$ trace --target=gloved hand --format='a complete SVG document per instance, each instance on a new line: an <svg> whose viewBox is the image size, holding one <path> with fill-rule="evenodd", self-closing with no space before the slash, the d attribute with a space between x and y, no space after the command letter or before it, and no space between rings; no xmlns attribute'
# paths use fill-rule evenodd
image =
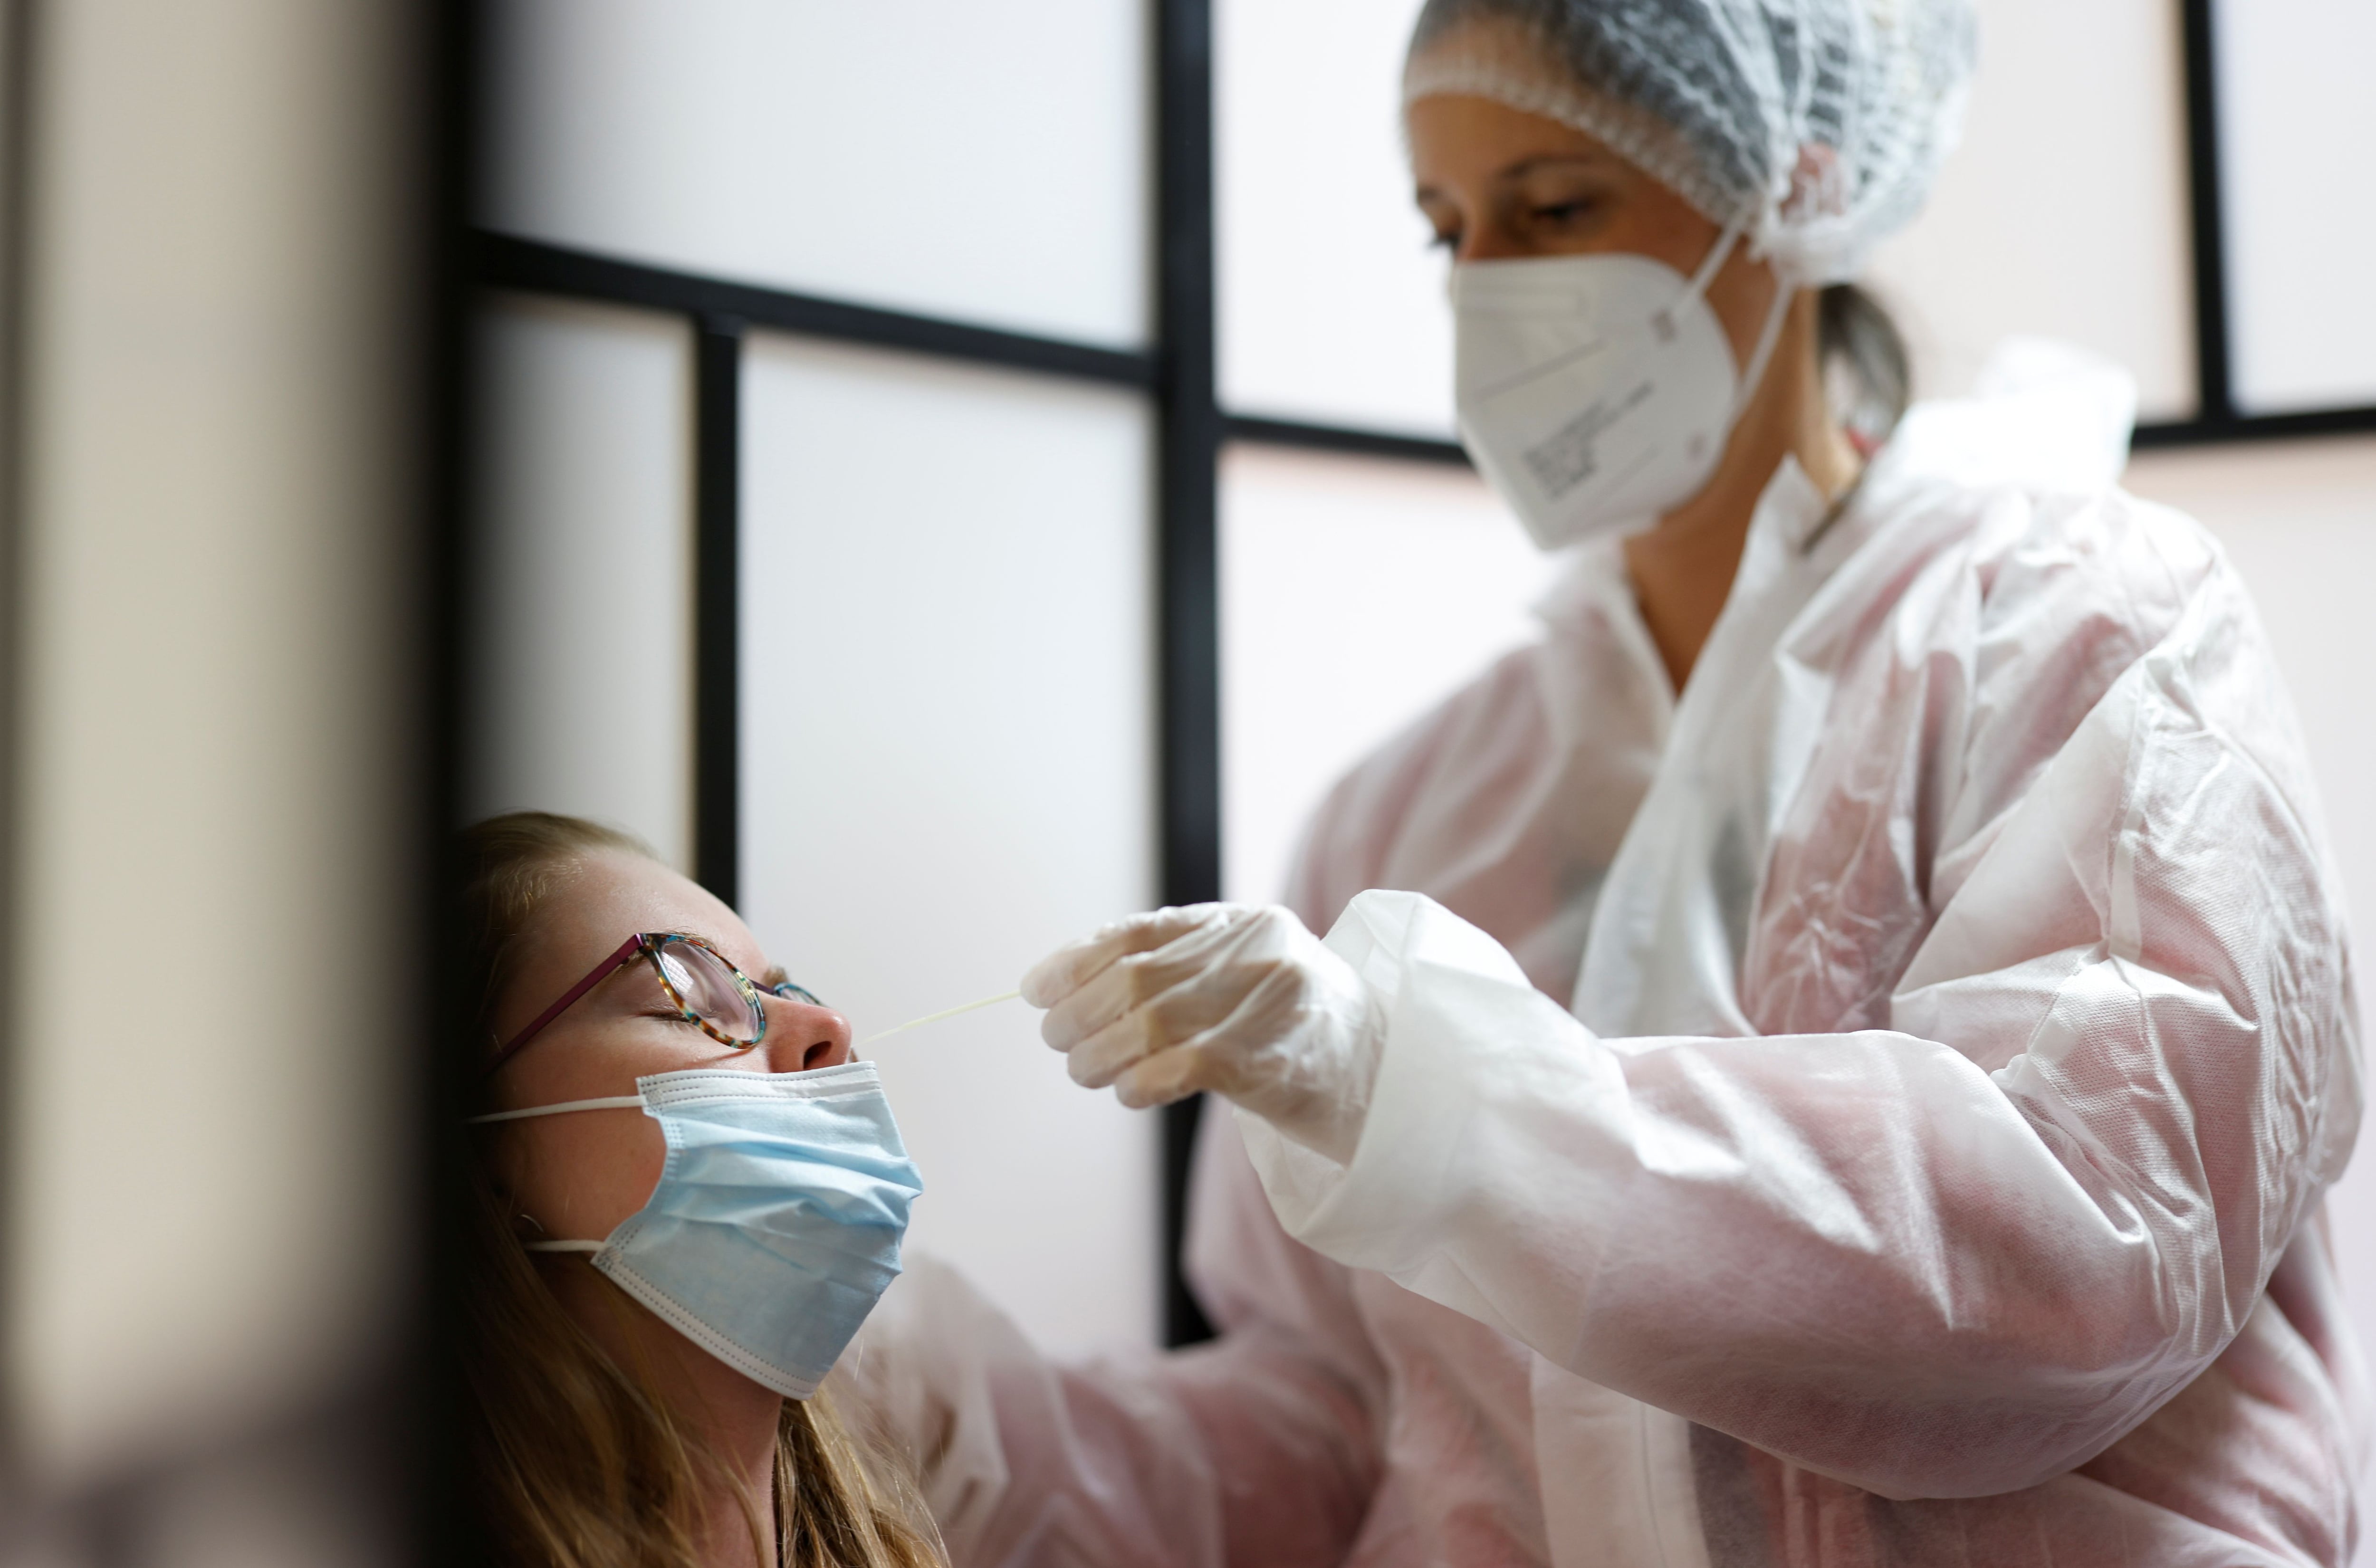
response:
<svg viewBox="0 0 2376 1568"><path fill-rule="evenodd" d="M1348 1164L1368 1108L1385 1034L1384 1008L1355 971L1283 908L1208 904L1157 910L1116 922L1042 959L1021 982L1025 1001L1049 1010L1041 1032L1051 1047L1067 1053L1070 1075L1086 1087L1113 1086L1122 1103L1135 1108L1162 1104L1204 1089L1220 1093L1317 1152Z"/></svg>

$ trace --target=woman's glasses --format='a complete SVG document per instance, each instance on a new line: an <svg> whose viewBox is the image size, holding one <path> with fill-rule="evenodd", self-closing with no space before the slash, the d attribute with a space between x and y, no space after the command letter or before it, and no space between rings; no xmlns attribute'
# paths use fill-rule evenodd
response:
<svg viewBox="0 0 2376 1568"><path fill-rule="evenodd" d="M642 958L648 961L665 995L680 1015L722 1045L746 1051L764 1040L768 1024L761 1000L762 989L701 938L678 933L647 932L631 936L501 1048L484 1074L490 1077L579 999L619 968ZM788 981L767 989L768 993L822 1005L806 989Z"/></svg>

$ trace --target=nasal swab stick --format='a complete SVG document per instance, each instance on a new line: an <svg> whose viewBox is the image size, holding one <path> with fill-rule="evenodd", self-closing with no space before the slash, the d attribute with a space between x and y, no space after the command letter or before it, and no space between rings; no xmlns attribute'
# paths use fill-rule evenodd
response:
<svg viewBox="0 0 2376 1568"><path fill-rule="evenodd" d="M1020 999L1020 991L1012 991L925 1016L875 1034L858 1043L862 1047L896 1034L1001 1003Z"/></svg>

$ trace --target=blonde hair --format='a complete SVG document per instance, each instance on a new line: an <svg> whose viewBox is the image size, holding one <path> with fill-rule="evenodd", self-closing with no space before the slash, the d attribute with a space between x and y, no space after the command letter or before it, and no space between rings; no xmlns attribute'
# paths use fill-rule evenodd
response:
<svg viewBox="0 0 2376 1568"><path fill-rule="evenodd" d="M561 1307L516 1233L494 1177L474 1158L461 1225L463 1311L457 1315L469 1409L468 1482L502 1561L556 1568L700 1568L695 1542L704 1480L726 1475L724 1467L678 1423L643 1368L623 1368ZM776 1452L773 1521L783 1568L938 1568L945 1560L912 1483L894 1462L855 1442L824 1395L783 1403ZM478 824L459 838L463 957L473 1012L464 1048L492 1055L492 1016L538 914L575 860L610 850L658 858L635 837L585 820L546 813L514 813ZM755 1545L765 1546L760 1501L743 1499ZM608 1287L621 1313L636 1310L624 1294Z"/></svg>

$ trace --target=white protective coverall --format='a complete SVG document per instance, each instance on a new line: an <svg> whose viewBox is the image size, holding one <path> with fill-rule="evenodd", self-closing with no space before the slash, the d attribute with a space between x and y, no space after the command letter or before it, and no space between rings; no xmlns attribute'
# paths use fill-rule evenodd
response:
<svg viewBox="0 0 2376 1568"><path fill-rule="evenodd" d="M2365 1429L2360 1368L2337 1298L2321 1198L2348 1157L2361 1108L2356 1025L2339 901L2295 723L2247 596L2214 542L2187 519L2112 488L2129 427L2125 382L2033 350L2027 386L1913 411L1837 517L1787 462L1761 499L1729 602L1679 702L1634 606L1616 544L1588 548L1543 606L1546 632L1395 739L1336 787L1309 832L1291 902L1387 1001L1389 1034L1359 1148L1344 1168L1250 1118L1209 1114L1194 1194L1190 1276L1224 1335L1217 1346L1135 1364L1051 1365L947 1270L921 1264L885 1298L847 1381L918 1455L958 1564L1561 1564L1561 1568L2345 1564Z"/></svg>

